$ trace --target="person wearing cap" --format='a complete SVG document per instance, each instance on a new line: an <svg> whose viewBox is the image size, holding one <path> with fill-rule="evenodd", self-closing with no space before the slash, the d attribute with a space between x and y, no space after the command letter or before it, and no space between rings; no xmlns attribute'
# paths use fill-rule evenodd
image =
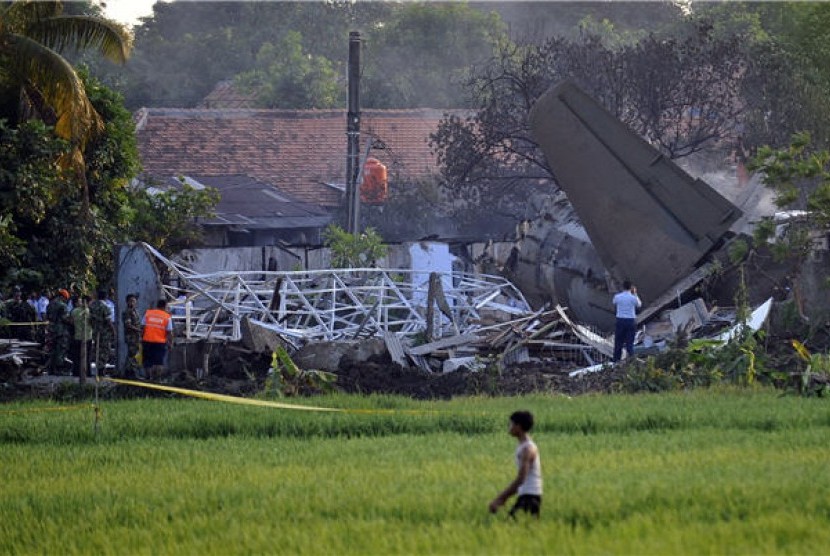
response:
<svg viewBox="0 0 830 556"><path fill-rule="evenodd" d="M67 355L69 351L71 339L69 326L70 322L70 316L66 304L70 297L69 292L65 289L60 289L50 302L47 308L46 316L48 323L48 334L49 358L46 369L52 374L62 374L68 370Z"/></svg>

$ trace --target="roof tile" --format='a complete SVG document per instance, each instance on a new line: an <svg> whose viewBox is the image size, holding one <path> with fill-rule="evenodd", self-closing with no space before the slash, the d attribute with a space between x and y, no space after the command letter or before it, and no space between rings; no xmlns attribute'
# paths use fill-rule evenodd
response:
<svg viewBox="0 0 830 556"><path fill-rule="evenodd" d="M345 178L347 140L346 138L346 110L171 109L167 108L145 108L136 113L138 145L144 170L150 176L165 177L182 174L208 176L243 174L276 185L279 189L305 201L330 206L340 204L341 192L324 184L344 184ZM365 153L366 138L370 135L381 140L387 148L373 151L372 155L387 166L391 182L424 178L437 173L436 159L428 145L429 134L435 131L444 111L430 109L368 110L362 112L361 131L361 156Z"/></svg>

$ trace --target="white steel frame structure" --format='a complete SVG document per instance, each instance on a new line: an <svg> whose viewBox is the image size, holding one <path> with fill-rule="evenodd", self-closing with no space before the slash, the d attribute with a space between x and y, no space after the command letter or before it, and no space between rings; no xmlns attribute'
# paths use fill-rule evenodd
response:
<svg viewBox="0 0 830 556"><path fill-rule="evenodd" d="M506 279L495 276L453 272L433 273L408 269L382 269L374 268L295 271L225 271L199 274L166 258L146 243L145 248L158 262L167 268L169 280L179 285L163 285L175 322L182 326L186 338L237 341L241 339L241 323L244 319L274 331L296 347L310 341L336 341L393 333L399 336L414 336L423 333L427 328L428 302L436 303L429 290L431 274L440 276L441 293L450 312L436 310L432 330L433 337L471 333L490 322L510 320L530 314L529 305L516 287ZM186 301L177 300L177 294L185 293Z"/></svg>

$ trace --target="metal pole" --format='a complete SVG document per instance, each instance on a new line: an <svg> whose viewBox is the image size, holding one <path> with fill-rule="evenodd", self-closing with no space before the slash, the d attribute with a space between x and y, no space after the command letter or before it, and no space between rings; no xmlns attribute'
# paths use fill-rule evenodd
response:
<svg viewBox="0 0 830 556"><path fill-rule="evenodd" d="M347 146L346 198L348 215L347 231L352 234L359 234L359 215L360 203L359 186L357 179L360 164L359 155L360 123L360 107L359 92L360 70L360 32L352 31L349 35L348 80Z"/></svg>

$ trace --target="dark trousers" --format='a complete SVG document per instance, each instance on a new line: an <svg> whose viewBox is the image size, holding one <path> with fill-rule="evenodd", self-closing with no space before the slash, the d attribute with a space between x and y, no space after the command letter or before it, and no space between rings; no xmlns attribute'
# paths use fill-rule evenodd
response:
<svg viewBox="0 0 830 556"><path fill-rule="evenodd" d="M76 340L72 339L70 357L73 362L73 372L76 376L80 376L81 368L81 349L84 342L83 340ZM87 351L87 366L85 376L90 376L89 370L89 366L92 361L94 361L94 355L92 351L92 340L86 341Z"/></svg>
<svg viewBox="0 0 830 556"><path fill-rule="evenodd" d="M614 350L613 361L618 362L621 358L623 346L625 348L629 357L633 356L633 347L636 330L636 319L632 318L617 318L616 321L614 343Z"/></svg>
<svg viewBox="0 0 830 556"><path fill-rule="evenodd" d="M541 496L535 495L520 495L512 508L509 512L509 515L514 518L516 517L516 512L521 510L538 518L540 514L541 500Z"/></svg>

